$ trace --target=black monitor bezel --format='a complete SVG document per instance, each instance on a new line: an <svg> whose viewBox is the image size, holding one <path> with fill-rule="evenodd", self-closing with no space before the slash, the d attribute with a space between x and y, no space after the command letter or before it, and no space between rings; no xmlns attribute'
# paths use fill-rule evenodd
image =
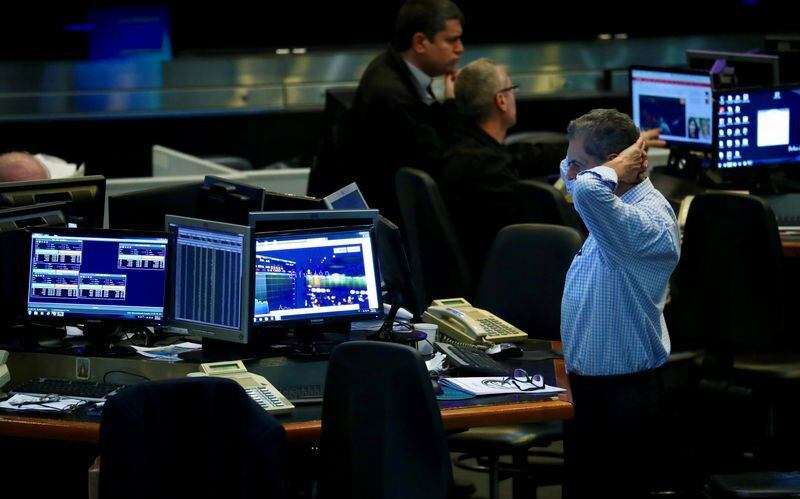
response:
<svg viewBox="0 0 800 499"><path fill-rule="evenodd" d="M714 136L712 160L712 168L717 171L726 173L750 171L763 170L777 170L785 168L796 168L800 167L800 161L784 163L777 163L766 165L760 165L744 166L724 168L719 168L719 132L718 128L720 97L723 94L737 93L766 92L773 92L777 90L792 89L800 91L800 83L788 84L764 86L759 86L741 87L719 90L714 93L714 113L713 117L714 131Z"/></svg>
<svg viewBox="0 0 800 499"><path fill-rule="evenodd" d="M634 119L633 114L633 71L637 70L650 71L665 73L672 73L696 76L708 76L712 98L712 108L713 106L714 96L713 79L708 71L679 68L669 68L641 65L630 65L628 73L628 79L629 103L631 107L630 115L632 120ZM712 142L705 144L697 142L666 140L667 146L672 149L677 149L697 151L711 151L714 145L712 137Z"/></svg>
<svg viewBox="0 0 800 499"><path fill-rule="evenodd" d="M92 176L74 177L14 182L0 182L0 198L3 193L15 191L22 192L32 192L45 189L55 191L61 190L68 191L75 188L86 187L97 187L97 193L94 197L93 218L95 218L93 226L83 228L97 228L102 227L105 213L106 191L106 178L101 175L90 175ZM4 207L13 208L55 202L61 202L72 204L71 200L48 200L37 203L8 205L0 204L0 208ZM65 210L65 217L69 211L68 205Z"/></svg>
<svg viewBox="0 0 800 499"><path fill-rule="evenodd" d="M121 229L72 228L33 228L23 230L26 234L24 244L27 249L27 258L24 294L22 301L25 306L24 318L27 323L54 323L64 325L83 325L89 322L100 322L104 324L113 325L162 326L166 320L167 306L167 288L170 269L169 258L170 247L168 233L160 231L132 231ZM103 236L111 238L118 237L157 237L166 239L167 251L167 258L165 258L165 283L163 300L164 304L160 320L144 319L113 319L96 316L88 317L83 317L30 316L28 310L30 306L28 301L30 289L31 269L31 246L34 233L46 233L56 235L69 235L73 234L90 237Z"/></svg>
<svg viewBox="0 0 800 499"><path fill-rule="evenodd" d="M378 249L378 238L374 222L373 224L346 225L334 225L323 227L288 230L256 232L253 238L253 258L255 262L257 243L260 238L271 236L275 237L296 236L302 236L321 232L330 233L357 231L368 231L372 250L372 255L378 303L378 311L374 313L370 312L361 312L330 317L293 319L276 321L255 322L255 294L254 290L255 284L255 265L253 265L251 283L253 288L250 299L252 304L251 321L255 331L300 328L307 326L315 326L348 323L362 321L379 320L383 315L383 300L382 296Z"/></svg>
<svg viewBox="0 0 800 499"><path fill-rule="evenodd" d="M250 277L253 267L255 246L252 227L242 225L167 214L165 218L165 227L170 243L169 256L173 263L167 275L166 294L167 292L165 319L167 325L187 329L190 335L215 340L243 344L249 344L252 338L252 327L253 305L251 297L254 291L254 283ZM170 228L171 225L179 225L186 228L215 230L220 232L233 233L237 230L241 230L244 235L242 260L243 274L241 288L241 294L243 301L241 308L240 328L237 330L220 326L199 325L195 322L174 318L174 273L177 269L174 264L177 247L177 231L173 232Z"/></svg>
<svg viewBox="0 0 800 499"><path fill-rule="evenodd" d="M769 64L772 68L772 82L770 85L780 85L780 61L779 56L771 54L765 54L699 49L686 49L685 54L687 66L691 66L693 55L696 60L705 60L716 61L721 59L728 60L732 62L759 63ZM715 85L716 81L711 72L707 71L712 77L712 85L714 85L714 90L728 90L724 88L719 88ZM732 90L739 87L731 87Z"/></svg>

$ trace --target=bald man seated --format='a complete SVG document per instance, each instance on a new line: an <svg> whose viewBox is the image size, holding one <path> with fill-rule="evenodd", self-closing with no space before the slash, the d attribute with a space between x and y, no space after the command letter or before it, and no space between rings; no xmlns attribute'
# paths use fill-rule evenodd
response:
<svg viewBox="0 0 800 499"><path fill-rule="evenodd" d="M15 151L0 155L0 182L29 181L35 180L60 179L84 175L85 169L84 165L76 165L56 156L40 153L33 155L26 152Z"/></svg>
<svg viewBox="0 0 800 499"><path fill-rule="evenodd" d="M14 182L19 181L42 180L50 178L49 172L45 166L36 159L33 155L23 152L11 152L0 155L0 182Z"/></svg>

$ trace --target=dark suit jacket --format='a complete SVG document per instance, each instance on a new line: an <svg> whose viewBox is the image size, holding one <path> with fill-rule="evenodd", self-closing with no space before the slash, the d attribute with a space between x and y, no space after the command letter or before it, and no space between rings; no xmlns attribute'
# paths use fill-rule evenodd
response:
<svg viewBox="0 0 800 499"><path fill-rule="evenodd" d="M441 170L436 178L466 257L476 279L480 278L485 260L495 236L502 227L523 221L512 197L513 185L520 180L557 173L560 161L567 154L562 144L541 144L519 143L509 146L501 144L477 126L465 125L457 131L455 145L444 154Z"/></svg>
<svg viewBox="0 0 800 499"><path fill-rule="evenodd" d="M345 155L343 167L347 177L357 182L371 207L381 209L387 217L395 222L399 221L394 185L394 174L401 167L413 167L432 173L450 142L449 137L458 120L458 114L453 100L427 105L422 101L413 76L399 53L390 48L370 63L362 77L345 128Z"/></svg>

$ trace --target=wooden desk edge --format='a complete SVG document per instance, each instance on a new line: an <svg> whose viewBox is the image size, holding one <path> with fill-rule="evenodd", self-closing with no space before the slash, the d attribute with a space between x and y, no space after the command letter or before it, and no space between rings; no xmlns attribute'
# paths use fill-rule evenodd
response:
<svg viewBox="0 0 800 499"><path fill-rule="evenodd" d="M445 427L449 429L460 429L469 427L569 419L573 418L573 408L568 378L565 371L563 360L555 360L554 366L558 386L568 389L559 395L558 400L456 408L442 410L442 417ZM47 439L91 443L99 443L99 423L5 414L0 414L0 436L22 438ZM321 430L321 421L313 421L286 423L287 440L292 443L318 441Z"/></svg>
<svg viewBox="0 0 800 499"><path fill-rule="evenodd" d="M783 241L782 243L784 255L791 257L796 257L800 256L800 241Z"/></svg>

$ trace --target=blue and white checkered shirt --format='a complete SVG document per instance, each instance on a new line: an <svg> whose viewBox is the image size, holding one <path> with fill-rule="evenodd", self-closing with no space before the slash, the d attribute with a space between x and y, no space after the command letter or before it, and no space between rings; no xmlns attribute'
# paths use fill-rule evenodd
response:
<svg viewBox="0 0 800 499"><path fill-rule="evenodd" d="M619 197L614 194L618 179L616 172L609 167L601 166L582 171L574 180L566 180L567 160L561 163L561 174L577 209L590 233L581 250L574 258L567 275L561 307L561 333L567 369L576 374L592 376L628 374L658 367L666 361L670 351L670 341L663 314L669 277L679 261L680 249L679 231L673 210L662 194L655 189L648 178Z"/></svg>

